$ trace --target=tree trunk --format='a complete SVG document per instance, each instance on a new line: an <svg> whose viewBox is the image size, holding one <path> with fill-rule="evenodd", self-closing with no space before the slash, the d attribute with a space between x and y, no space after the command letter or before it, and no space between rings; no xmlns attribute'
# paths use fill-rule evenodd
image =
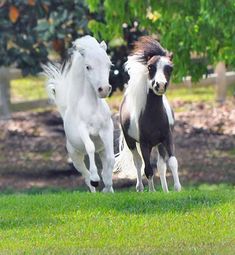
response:
<svg viewBox="0 0 235 255"><path fill-rule="evenodd" d="M216 101L221 104L223 104L225 102L227 89L226 72L226 67L224 62L220 62L216 65L215 72L217 74L216 83Z"/></svg>
<svg viewBox="0 0 235 255"><path fill-rule="evenodd" d="M10 109L10 76L9 69L5 67L0 67L0 119L7 119L11 118Z"/></svg>

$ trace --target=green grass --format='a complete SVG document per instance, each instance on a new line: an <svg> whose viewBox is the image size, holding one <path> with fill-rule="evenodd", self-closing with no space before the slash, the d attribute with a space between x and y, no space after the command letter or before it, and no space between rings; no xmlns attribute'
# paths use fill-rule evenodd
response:
<svg viewBox="0 0 235 255"><path fill-rule="evenodd" d="M195 85L191 88L184 86L179 86L175 85L173 88L173 86L167 90L167 96L169 99L170 100L179 100L191 102L213 102L215 99L215 87L214 85L206 86L197 86Z"/></svg>
<svg viewBox="0 0 235 255"><path fill-rule="evenodd" d="M235 246L235 192L232 186L215 186L211 189L206 186L201 186L201 188L188 190L178 193L165 194L161 192L153 193L118 192L114 194L104 194L100 193L92 194L84 192L67 192L32 194L0 194L0 254L204 254L234 254Z"/></svg>
<svg viewBox="0 0 235 255"><path fill-rule="evenodd" d="M48 97L47 96L45 88L45 81L43 78L39 77L24 77L26 78L22 78L15 80L14 79L11 83L11 97L13 102L21 101L34 100L44 99Z"/></svg>
<svg viewBox="0 0 235 255"><path fill-rule="evenodd" d="M22 101L43 99L47 98L45 87L45 80L41 77L35 77L29 76L31 77L27 77L18 79L11 82L11 97L13 102ZM211 103L215 101L215 85L211 85L203 86L194 85L190 88L185 86L179 85L172 85L167 91L167 97L171 100L179 100L189 102L207 102ZM115 92L113 96L106 100L112 105L114 105L114 109L118 108L123 96L121 92ZM232 96L235 90L235 84L233 84L228 86L228 97Z"/></svg>

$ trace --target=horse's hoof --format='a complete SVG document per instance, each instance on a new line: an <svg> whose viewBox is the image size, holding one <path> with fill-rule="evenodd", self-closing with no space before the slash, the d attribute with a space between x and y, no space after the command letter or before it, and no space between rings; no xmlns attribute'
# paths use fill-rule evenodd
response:
<svg viewBox="0 0 235 255"><path fill-rule="evenodd" d="M94 187L98 187L99 183L98 181L90 181L90 184Z"/></svg>
<svg viewBox="0 0 235 255"><path fill-rule="evenodd" d="M178 192L182 191L181 190L181 185L179 183L174 185L174 190Z"/></svg>
<svg viewBox="0 0 235 255"><path fill-rule="evenodd" d="M89 186L91 194L92 193L96 193L96 188L92 186Z"/></svg>
<svg viewBox="0 0 235 255"><path fill-rule="evenodd" d="M136 185L136 191L139 192L143 192L144 190L144 186L142 185Z"/></svg>
<svg viewBox="0 0 235 255"><path fill-rule="evenodd" d="M114 193L113 187L104 187L102 191L102 192L107 193Z"/></svg>

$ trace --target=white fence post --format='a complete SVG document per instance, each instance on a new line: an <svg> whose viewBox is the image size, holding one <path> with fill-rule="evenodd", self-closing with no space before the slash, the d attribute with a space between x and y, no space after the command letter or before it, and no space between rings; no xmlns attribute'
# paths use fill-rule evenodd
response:
<svg viewBox="0 0 235 255"><path fill-rule="evenodd" d="M10 109L10 75L9 68L5 67L0 67L0 119L7 119L11 118Z"/></svg>

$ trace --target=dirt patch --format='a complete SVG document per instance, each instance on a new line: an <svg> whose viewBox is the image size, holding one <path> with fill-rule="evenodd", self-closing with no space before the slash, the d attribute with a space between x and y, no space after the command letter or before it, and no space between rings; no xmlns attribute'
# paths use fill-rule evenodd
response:
<svg viewBox="0 0 235 255"><path fill-rule="evenodd" d="M3 190L9 188L20 190L35 187L43 188L46 187L57 187L74 189L84 185L84 180L79 174L67 161L67 155L65 147L65 140L62 121L57 112L49 110L43 112L31 112L17 113L13 114L12 120L0 122L0 189ZM235 184L235 109L234 105L231 101L220 107L205 104L205 103L187 103L178 101L173 103L173 107L184 107L185 111L176 113L175 138L176 152L180 167L179 171L181 180L183 185L203 183L218 183L223 182ZM114 176L114 182L116 187L126 187L133 184L133 181L125 180L120 181ZM115 130L115 143L117 148L117 142L118 130ZM115 119L115 127L117 128L116 117ZM170 183L172 178L168 178Z"/></svg>

